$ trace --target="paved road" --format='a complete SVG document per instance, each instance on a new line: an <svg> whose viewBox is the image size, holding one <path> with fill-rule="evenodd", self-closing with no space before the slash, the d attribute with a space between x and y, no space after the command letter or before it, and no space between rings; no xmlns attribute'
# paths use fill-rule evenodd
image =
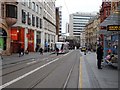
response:
<svg viewBox="0 0 120 90"><path fill-rule="evenodd" d="M95 53L87 53L86 55L78 50L73 50L75 51L70 51L70 52L66 54L62 54L57 56L56 54L49 54L47 53L41 56L40 55L36 53L35 55L33 54L19 58L19 57L13 57L11 60L10 62L9 59L11 58L9 58L4 61L2 72L3 70L1 77L0 75L0 79L2 76L2 84L3 84L0 88L23 88L27 89L38 88L65 88L63 89L70 88L90 88L90 89L94 88L98 88L104 90L103 88L109 88L112 90L117 90L118 86L118 74L117 69L111 68L113 67L106 66L101 70L97 69L96 62L97 62L96 55ZM12 60L14 58L16 59Z"/></svg>
<svg viewBox="0 0 120 90"><path fill-rule="evenodd" d="M81 57L79 50L74 50L76 51L70 51L69 53L57 56L55 54L46 56L47 57L39 58L38 58L26 60L22 62L16 63L14 65L5 67L3 70L3 74L2 76L3 80L3 84L1 88L36 88L78 88L79 80L79 73L80 55Z"/></svg>

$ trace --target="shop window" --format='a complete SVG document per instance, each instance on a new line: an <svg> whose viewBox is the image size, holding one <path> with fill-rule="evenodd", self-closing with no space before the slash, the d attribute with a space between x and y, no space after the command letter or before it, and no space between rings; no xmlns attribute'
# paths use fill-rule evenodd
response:
<svg viewBox="0 0 120 90"><path fill-rule="evenodd" d="M1 28L0 29L0 49L5 50L6 50L6 48L7 42L6 44L7 38L7 34L5 30Z"/></svg>

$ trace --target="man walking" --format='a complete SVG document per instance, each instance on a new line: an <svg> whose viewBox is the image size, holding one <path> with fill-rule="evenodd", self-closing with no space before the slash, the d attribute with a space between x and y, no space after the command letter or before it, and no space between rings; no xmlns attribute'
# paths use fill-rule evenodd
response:
<svg viewBox="0 0 120 90"><path fill-rule="evenodd" d="M42 46L39 51L41 55L42 54L43 56L43 51Z"/></svg>
<svg viewBox="0 0 120 90"><path fill-rule="evenodd" d="M101 68L101 64L103 57L103 49L102 45L99 45L97 49L97 63L98 69L103 69Z"/></svg>
<svg viewBox="0 0 120 90"><path fill-rule="evenodd" d="M57 47L56 49L57 57L59 53L59 49Z"/></svg>

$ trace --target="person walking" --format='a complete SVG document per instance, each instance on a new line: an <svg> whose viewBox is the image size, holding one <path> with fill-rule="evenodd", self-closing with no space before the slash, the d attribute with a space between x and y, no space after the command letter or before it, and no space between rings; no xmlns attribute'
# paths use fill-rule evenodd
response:
<svg viewBox="0 0 120 90"><path fill-rule="evenodd" d="M57 47L56 49L57 57L59 53L59 49Z"/></svg>
<svg viewBox="0 0 120 90"><path fill-rule="evenodd" d="M103 69L101 68L101 64L103 57L103 49L102 45L99 45L97 49L97 63L98 69Z"/></svg>
<svg viewBox="0 0 120 90"><path fill-rule="evenodd" d="M18 45L18 50L19 58L21 55L21 51L22 53L21 48L21 44Z"/></svg>
<svg viewBox="0 0 120 90"><path fill-rule="evenodd" d="M42 54L43 56L43 51L42 46L39 51L41 55Z"/></svg>

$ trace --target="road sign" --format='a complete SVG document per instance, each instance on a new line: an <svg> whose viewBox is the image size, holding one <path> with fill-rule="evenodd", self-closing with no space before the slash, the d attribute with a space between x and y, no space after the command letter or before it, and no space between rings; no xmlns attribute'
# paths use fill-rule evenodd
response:
<svg viewBox="0 0 120 90"><path fill-rule="evenodd" d="M107 31L120 31L120 25L108 25L107 27Z"/></svg>

